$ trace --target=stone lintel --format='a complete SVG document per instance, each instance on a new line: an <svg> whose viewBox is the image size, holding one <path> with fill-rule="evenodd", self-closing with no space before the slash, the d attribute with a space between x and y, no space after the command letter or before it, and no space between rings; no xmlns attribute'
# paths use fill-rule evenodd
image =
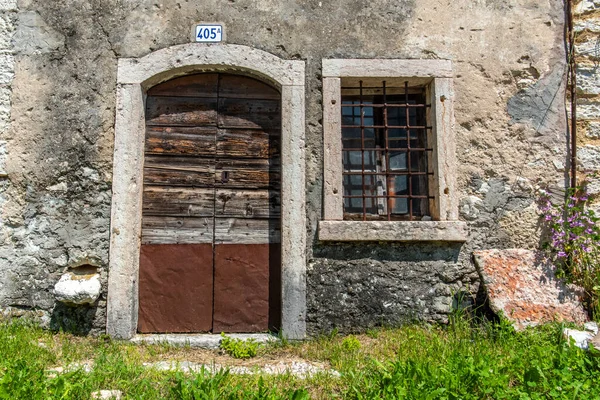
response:
<svg viewBox="0 0 600 400"><path fill-rule="evenodd" d="M304 61L298 60L283 60L269 53L243 45L222 44L189 43L158 50L138 59L124 58L118 60L118 83L127 84L142 84L145 89L173 78L199 72L216 71L247 73L270 83L277 87L294 85L299 86L304 86Z"/></svg>
<svg viewBox="0 0 600 400"><path fill-rule="evenodd" d="M452 64L451 60L424 59L324 59L322 62L323 71L322 72L323 77L378 77L385 78L392 77L441 78L453 78Z"/></svg>
<svg viewBox="0 0 600 400"><path fill-rule="evenodd" d="M467 223L460 221L319 221L319 241L394 241L399 242L430 241L465 242L468 237Z"/></svg>

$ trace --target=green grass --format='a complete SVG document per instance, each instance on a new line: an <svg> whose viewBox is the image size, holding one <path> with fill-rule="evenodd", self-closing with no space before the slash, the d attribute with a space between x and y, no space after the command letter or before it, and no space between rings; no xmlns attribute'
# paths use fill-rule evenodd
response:
<svg viewBox="0 0 600 400"><path fill-rule="evenodd" d="M593 352L586 352L566 343L562 337L562 325L552 324L516 333L506 324L473 324L461 318L446 327L412 325L396 329L386 328L370 330L368 334L345 337L335 334L319 337L307 342L266 345L258 348L256 357L242 361L220 353L160 345L135 345L113 341L106 337L84 338L61 333L54 334L22 321L0 322L0 399L89 399L92 392L103 389L122 391L127 399L287 399L301 400L310 398L393 399L600 399L600 356ZM304 379L288 375L234 375L225 369L215 374L205 371L193 374L159 371L143 366L144 362L163 360L187 360L211 364L252 366L299 358L340 371L342 377L320 374ZM60 373L52 372L53 367L73 366ZM77 367L85 364L93 366L91 373Z"/></svg>

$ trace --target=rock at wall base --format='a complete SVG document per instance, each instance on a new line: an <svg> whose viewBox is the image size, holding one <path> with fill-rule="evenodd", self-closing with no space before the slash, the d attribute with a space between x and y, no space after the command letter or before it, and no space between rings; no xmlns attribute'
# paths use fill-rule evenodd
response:
<svg viewBox="0 0 600 400"><path fill-rule="evenodd" d="M600 350L600 335L598 335L598 325L594 322L589 322L584 325L584 331L572 329L567 328L563 329L563 335L568 342L571 343L571 339L574 345L582 349L586 350L590 349L590 345L596 350Z"/></svg>
<svg viewBox="0 0 600 400"><path fill-rule="evenodd" d="M56 284L54 288L54 292L56 300L63 303L75 305L92 304L99 298L101 289L100 277L98 273L88 274L77 274L71 271L62 275L60 279Z"/></svg>
<svg viewBox="0 0 600 400"><path fill-rule="evenodd" d="M120 400L122 397L122 392L118 390L102 390L91 393L91 397L93 399L109 399Z"/></svg>
<svg viewBox="0 0 600 400"><path fill-rule="evenodd" d="M588 321L588 316L580 300L583 294L583 290L576 286L566 284L556 278L553 264L539 252L522 249L508 249L504 250L486 250L474 252L475 263L487 293L490 307L496 314L501 314L512 323L515 329L521 329L547 322L556 321L565 321L583 324Z"/></svg>

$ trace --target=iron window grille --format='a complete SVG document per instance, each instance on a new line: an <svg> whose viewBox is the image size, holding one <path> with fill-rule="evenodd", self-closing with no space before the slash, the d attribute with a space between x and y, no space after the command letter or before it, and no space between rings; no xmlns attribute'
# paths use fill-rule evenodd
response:
<svg viewBox="0 0 600 400"><path fill-rule="evenodd" d="M429 147L428 138L432 129L427 120L427 109L431 106L425 103L425 89L421 87L409 87L408 81L404 83L404 87L387 87L384 80L377 86L364 86L362 79L357 87L341 87L343 187L344 220L420 220L429 215L434 199L429 189L433 175L431 158L433 149Z"/></svg>

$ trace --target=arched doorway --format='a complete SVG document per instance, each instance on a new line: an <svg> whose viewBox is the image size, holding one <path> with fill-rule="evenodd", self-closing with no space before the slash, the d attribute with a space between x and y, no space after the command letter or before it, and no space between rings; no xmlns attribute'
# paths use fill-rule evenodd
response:
<svg viewBox="0 0 600 400"><path fill-rule="evenodd" d="M291 339L303 339L306 334L306 231L305 198L305 74L304 61L282 59L264 51L243 45L225 44L220 45L189 43L161 49L139 58L123 58L118 60L115 118L115 130L107 307L107 333L117 339L132 339L138 330L139 288L139 266L142 231L143 175L144 164L146 95L148 90L171 79L203 72L222 73L236 73L255 77L277 88L281 94L281 303L281 331L284 337Z"/></svg>
<svg viewBox="0 0 600 400"><path fill-rule="evenodd" d="M280 329L281 299L281 266L280 221L281 212L280 179L281 96L278 90L256 79L245 76L222 73L201 73L173 79L150 88L146 98L141 245L140 250L138 331L142 333L161 332L259 332Z"/></svg>

